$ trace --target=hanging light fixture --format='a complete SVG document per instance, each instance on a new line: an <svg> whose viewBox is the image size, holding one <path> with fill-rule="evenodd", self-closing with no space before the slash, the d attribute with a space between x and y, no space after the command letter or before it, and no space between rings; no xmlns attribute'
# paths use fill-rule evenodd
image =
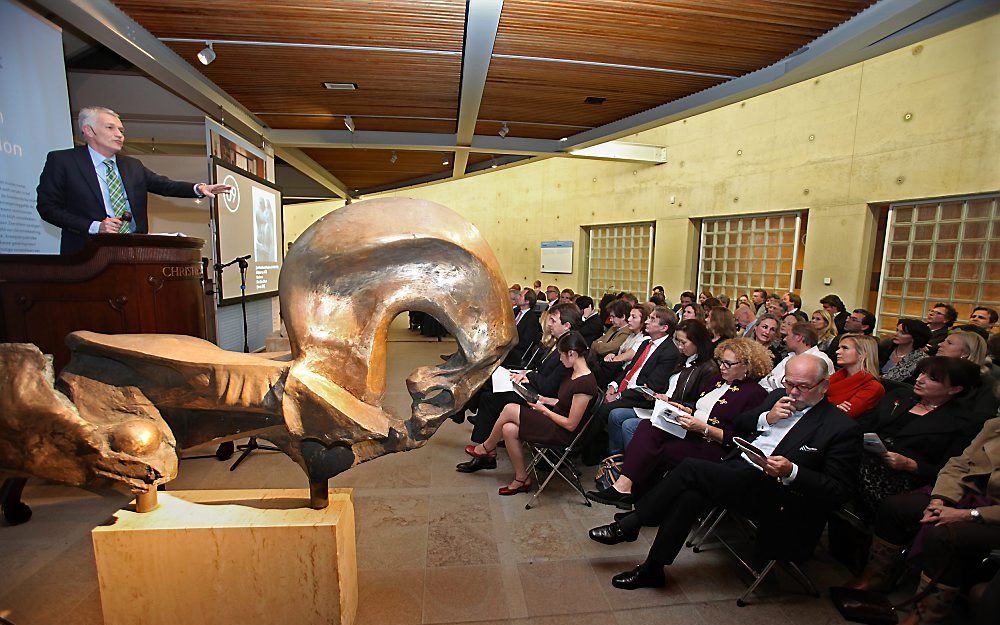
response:
<svg viewBox="0 0 1000 625"><path fill-rule="evenodd" d="M509 131L509 126L508 128L507 122L504 121L498 133L500 137L504 138L508 135Z"/></svg>
<svg viewBox="0 0 1000 625"><path fill-rule="evenodd" d="M206 47L201 50L197 55L197 58L201 64L206 66L212 63L217 58L217 54L214 50L212 42L206 42Z"/></svg>

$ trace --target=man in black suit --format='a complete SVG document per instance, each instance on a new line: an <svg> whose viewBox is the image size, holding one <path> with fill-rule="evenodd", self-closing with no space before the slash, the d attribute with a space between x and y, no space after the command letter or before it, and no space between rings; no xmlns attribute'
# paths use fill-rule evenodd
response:
<svg viewBox="0 0 1000 625"><path fill-rule="evenodd" d="M645 561L634 569L615 576L611 585L624 590L665 585L664 567L673 562L698 516L717 505L754 519L758 525L756 546L759 555L767 559L800 561L811 555L830 511L843 504L855 489L862 451L860 429L849 417L825 399L828 383L827 365L819 358L805 353L788 361L783 388L770 393L762 405L738 416L733 424L737 431L751 433L753 444L767 456L762 469L737 450L721 463L688 458L666 476L664 480L637 502L635 511L608 525L590 529L590 538L605 545L636 540L641 526L660 526Z"/></svg>
<svg viewBox="0 0 1000 625"><path fill-rule="evenodd" d="M585 340L588 346L595 340L601 337L604 332L604 326L600 315L595 308L593 299L588 296L579 296L575 302L581 311L583 321L579 331Z"/></svg>
<svg viewBox="0 0 1000 625"><path fill-rule="evenodd" d="M610 412L617 408L652 408L655 402L636 388L645 386L660 394L667 391L670 376L680 360L679 352L672 340L673 332L677 324L677 317L669 308L658 306L650 314L646 321L645 330L648 338L639 345L631 362L609 386L606 392L605 400L595 415L595 423L601 425L591 427L585 435L583 446L583 459L586 464L595 465L605 454L607 447L607 435L606 428Z"/></svg>
<svg viewBox="0 0 1000 625"><path fill-rule="evenodd" d="M37 209L42 219L62 229L60 252L66 255L80 250L91 235L102 233L148 233L147 193L176 197L211 197L229 190L228 186L173 181L150 171L137 159L118 155L124 144L124 129L118 115L109 109L101 107L85 107L79 112L78 123L86 142L85 146L49 152L37 189Z"/></svg>
<svg viewBox="0 0 1000 625"><path fill-rule="evenodd" d="M563 335L573 330L578 330L581 323L580 309L574 303L558 303L548 311L547 323L549 330L555 341L547 350L544 358L536 370L511 375L513 381L526 385L544 397L557 397L560 384L573 371L562 364L556 344ZM527 404L521 396L512 391L496 393L488 383L485 389L478 392L478 405L471 440L475 443L482 443L488 438L505 405L510 403ZM488 457L476 457L469 461L458 464L455 468L461 472L472 472L484 469L496 469L496 459Z"/></svg>
<svg viewBox="0 0 1000 625"><path fill-rule="evenodd" d="M537 344L541 337L542 332L538 314L534 309L536 298L535 292L529 287L518 293L515 301L517 308L515 315L515 321L518 334L518 344L512 348L501 365L510 369L522 369L522 361L527 351Z"/></svg>

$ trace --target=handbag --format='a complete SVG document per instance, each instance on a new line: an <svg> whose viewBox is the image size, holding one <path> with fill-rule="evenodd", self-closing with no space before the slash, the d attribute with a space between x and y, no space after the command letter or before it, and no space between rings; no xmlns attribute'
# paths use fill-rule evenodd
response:
<svg viewBox="0 0 1000 625"><path fill-rule="evenodd" d="M601 460L598 466L595 476L595 481L598 489L603 490L610 488L622 474L622 469L624 458L624 454L615 454Z"/></svg>

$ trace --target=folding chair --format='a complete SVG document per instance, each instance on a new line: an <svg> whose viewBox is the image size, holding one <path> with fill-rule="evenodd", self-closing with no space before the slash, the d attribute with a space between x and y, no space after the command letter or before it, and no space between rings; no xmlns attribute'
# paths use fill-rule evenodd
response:
<svg viewBox="0 0 1000 625"><path fill-rule="evenodd" d="M569 445L565 446L526 442L534 457L526 469L535 476L535 483L539 482L537 467L542 460L549 466L549 474L541 484L526 505L525 509L531 509L552 478L557 474L579 493L588 507L592 505L581 482L581 473L570 456L575 450L584 433L591 424L598 410L603 402L604 396L600 392L578 427L575 435Z"/></svg>
<svg viewBox="0 0 1000 625"><path fill-rule="evenodd" d="M540 342L533 341L523 353L520 364L522 369L528 370L533 368L534 361L540 350Z"/></svg>
<svg viewBox="0 0 1000 625"><path fill-rule="evenodd" d="M783 569L804 588L807 594L817 598L821 595L811 580L794 561L771 559L759 570L741 554L730 540L720 534L715 537L751 575L754 579L743 595L735 601L738 607L745 607L748 603L749 598L777 565ZM734 520L748 538L748 542L752 542L755 538L757 527L753 521L727 509L716 507L706 517L706 521L714 514L716 518L712 522L711 527L701 537L698 543L699 547L709 535L713 533L718 524L726 516ZM702 525L706 524L704 519Z"/></svg>
<svg viewBox="0 0 1000 625"><path fill-rule="evenodd" d="M707 512L702 518L699 524L693 529L685 545L690 548L696 553L700 552L706 540L713 535L718 525L727 514L727 510L721 507L714 507Z"/></svg>

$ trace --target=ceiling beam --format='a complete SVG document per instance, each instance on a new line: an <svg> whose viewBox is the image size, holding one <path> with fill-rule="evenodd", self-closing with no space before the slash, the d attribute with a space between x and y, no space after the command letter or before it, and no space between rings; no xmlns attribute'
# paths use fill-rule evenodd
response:
<svg viewBox="0 0 1000 625"><path fill-rule="evenodd" d="M322 166L305 154L300 149L273 145L275 155L313 180L346 200L351 199L354 195L346 185Z"/></svg>
<svg viewBox="0 0 1000 625"><path fill-rule="evenodd" d="M632 143L620 141L611 141L576 150L571 150L569 154L576 157L587 157L595 159L643 163L653 163L662 164L667 162L667 148L663 146L646 144Z"/></svg>
<svg viewBox="0 0 1000 625"><path fill-rule="evenodd" d="M479 0L467 3L463 49L463 58L458 109L458 120L456 138L456 146L470 146L474 136L503 6L503 0ZM453 178L460 178L465 175L468 159L468 151L456 151L454 155Z"/></svg>

